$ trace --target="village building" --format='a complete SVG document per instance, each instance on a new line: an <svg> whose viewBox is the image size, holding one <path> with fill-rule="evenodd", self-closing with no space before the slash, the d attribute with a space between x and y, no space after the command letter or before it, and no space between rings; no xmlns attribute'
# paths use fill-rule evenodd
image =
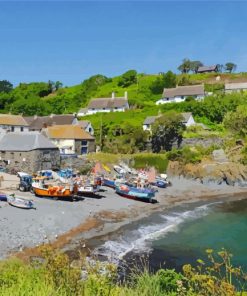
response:
<svg viewBox="0 0 247 296"><path fill-rule="evenodd" d="M202 66L198 67L197 71L195 72L199 74L200 73L215 73L219 72L219 68L218 65L214 65L210 66Z"/></svg>
<svg viewBox="0 0 247 296"><path fill-rule="evenodd" d="M226 83L225 86L225 93L232 93L236 92L247 91L247 82L241 82L237 83Z"/></svg>
<svg viewBox="0 0 247 296"><path fill-rule="evenodd" d="M165 115L164 113L163 115L153 116L149 116L144 120L143 125L143 130L146 131L152 131L152 126L158 118ZM181 113L183 119L182 123L183 122L186 127L190 127L191 126L196 125L196 123L191 112L184 112L186 113Z"/></svg>
<svg viewBox="0 0 247 296"><path fill-rule="evenodd" d="M94 134L94 129L90 121L86 120L79 120L77 124L84 130L93 136Z"/></svg>
<svg viewBox="0 0 247 296"><path fill-rule="evenodd" d="M91 152L95 152L95 138L92 136L78 125L55 125L43 129L42 134L49 138L52 142L55 145L59 148L60 154L65 155L78 155L87 154Z"/></svg>
<svg viewBox="0 0 247 296"><path fill-rule="evenodd" d="M113 91L112 96L113 97L107 98L98 98L92 99L89 103L87 108L86 109L82 109L78 112L78 116L81 116L95 114L101 112L107 113L108 112L123 112L129 109L128 99L127 96L127 92L125 92L125 96L123 97L115 97L115 93Z"/></svg>
<svg viewBox="0 0 247 296"><path fill-rule="evenodd" d="M21 115L2 114L0 114L0 133L11 132L25 132L29 130L28 124L25 120Z"/></svg>
<svg viewBox="0 0 247 296"><path fill-rule="evenodd" d="M24 117L29 126L29 130L32 131L40 131L43 129L42 128L54 125L71 125L76 124L78 123L77 116L72 114L68 114L58 115L52 114L48 116L36 116L38 115L28 117Z"/></svg>
<svg viewBox="0 0 247 296"><path fill-rule="evenodd" d="M60 169L60 156L59 149L48 139L39 133L37 132L10 132L5 134L1 135L0 140L0 162L1 166L7 168L9 171L13 170L14 172L21 171L32 174L39 170L54 169Z"/></svg>
<svg viewBox="0 0 247 296"><path fill-rule="evenodd" d="M178 103L186 100L186 98L191 97L195 99L196 100L200 100L204 99L205 95L204 85L202 84L200 85L180 86L175 87L177 88L170 88L164 89L162 99L156 101L156 105L157 105L174 102Z"/></svg>

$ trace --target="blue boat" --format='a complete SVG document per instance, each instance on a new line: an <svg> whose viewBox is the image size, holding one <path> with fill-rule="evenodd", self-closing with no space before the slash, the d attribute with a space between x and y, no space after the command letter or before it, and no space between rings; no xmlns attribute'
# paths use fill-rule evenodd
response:
<svg viewBox="0 0 247 296"><path fill-rule="evenodd" d="M166 188L168 183L167 182L167 181L160 179L156 179L155 182L152 182L151 185L161 188Z"/></svg>
<svg viewBox="0 0 247 296"><path fill-rule="evenodd" d="M138 200L146 202L151 202L151 204L154 200L155 192L149 190L144 188L144 189L133 187L131 187L125 184L119 184L121 185L117 185L115 189L116 189L116 193L126 198Z"/></svg>
<svg viewBox="0 0 247 296"><path fill-rule="evenodd" d="M115 189L115 185L116 187L115 183L115 182L116 181L105 178L103 178L102 183L103 186L105 186Z"/></svg>
<svg viewBox="0 0 247 296"><path fill-rule="evenodd" d="M3 193L0 193L0 201L7 201L7 195Z"/></svg>

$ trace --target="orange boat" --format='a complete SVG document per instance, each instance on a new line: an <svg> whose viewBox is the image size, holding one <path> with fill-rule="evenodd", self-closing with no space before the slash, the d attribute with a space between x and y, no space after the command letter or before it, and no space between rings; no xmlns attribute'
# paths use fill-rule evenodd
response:
<svg viewBox="0 0 247 296"><path fill-rule="evenodd" d="M76 194L77 193L74 185L64 185L60 186L54 185L45 184L44 180L46 179L44 178L40 177L42 178L35 178L33 184L32 183L33 189L33 190L36 196L45 197L52 197L56 199L61 198L68 198L72 199L75 193Z"/></svg>

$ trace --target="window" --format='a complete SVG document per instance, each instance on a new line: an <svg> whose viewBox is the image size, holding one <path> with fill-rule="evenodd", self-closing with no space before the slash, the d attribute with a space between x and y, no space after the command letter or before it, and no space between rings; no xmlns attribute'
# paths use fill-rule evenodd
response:
<svg viewBox="0 0 247 296"><path fill-rule="evenodd" d="M22 133L24 131L24 127L21 127L20 130Z"/></svg>
<svg viewBox="0 0 247 296"><path fill-rule="evenodd" d="M86 140L82 140L81 143L82 146L87 146L87 141Z"/></svg>
<svg viewBox="0 0 247 296"><path fill-rule="evenodd" d="M14 126L11 126L11 132L14 132L14 128L15 130Z"/></svg>
<svg viewBox="0 0 247 296"><path fill-rule="evenodd" d="M92 132L92 128L90 128L88 130L90 134Z"/></svg>

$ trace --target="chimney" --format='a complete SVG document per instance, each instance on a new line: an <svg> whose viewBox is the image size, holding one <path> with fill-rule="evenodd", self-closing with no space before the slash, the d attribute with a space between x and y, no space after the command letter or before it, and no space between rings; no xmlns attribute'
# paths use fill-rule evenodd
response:
<svg viewBox="0 0 247 296"><path fill-rule="evenodd" d="M128 92L126 90L124 93L124 97L127 101L128 97Z"/></svg>
<svg viewBox="0 0 247 296"><path fill-rule="evenodd" d="M115 99L115 92L112 92L112 99Z"/></svg>

